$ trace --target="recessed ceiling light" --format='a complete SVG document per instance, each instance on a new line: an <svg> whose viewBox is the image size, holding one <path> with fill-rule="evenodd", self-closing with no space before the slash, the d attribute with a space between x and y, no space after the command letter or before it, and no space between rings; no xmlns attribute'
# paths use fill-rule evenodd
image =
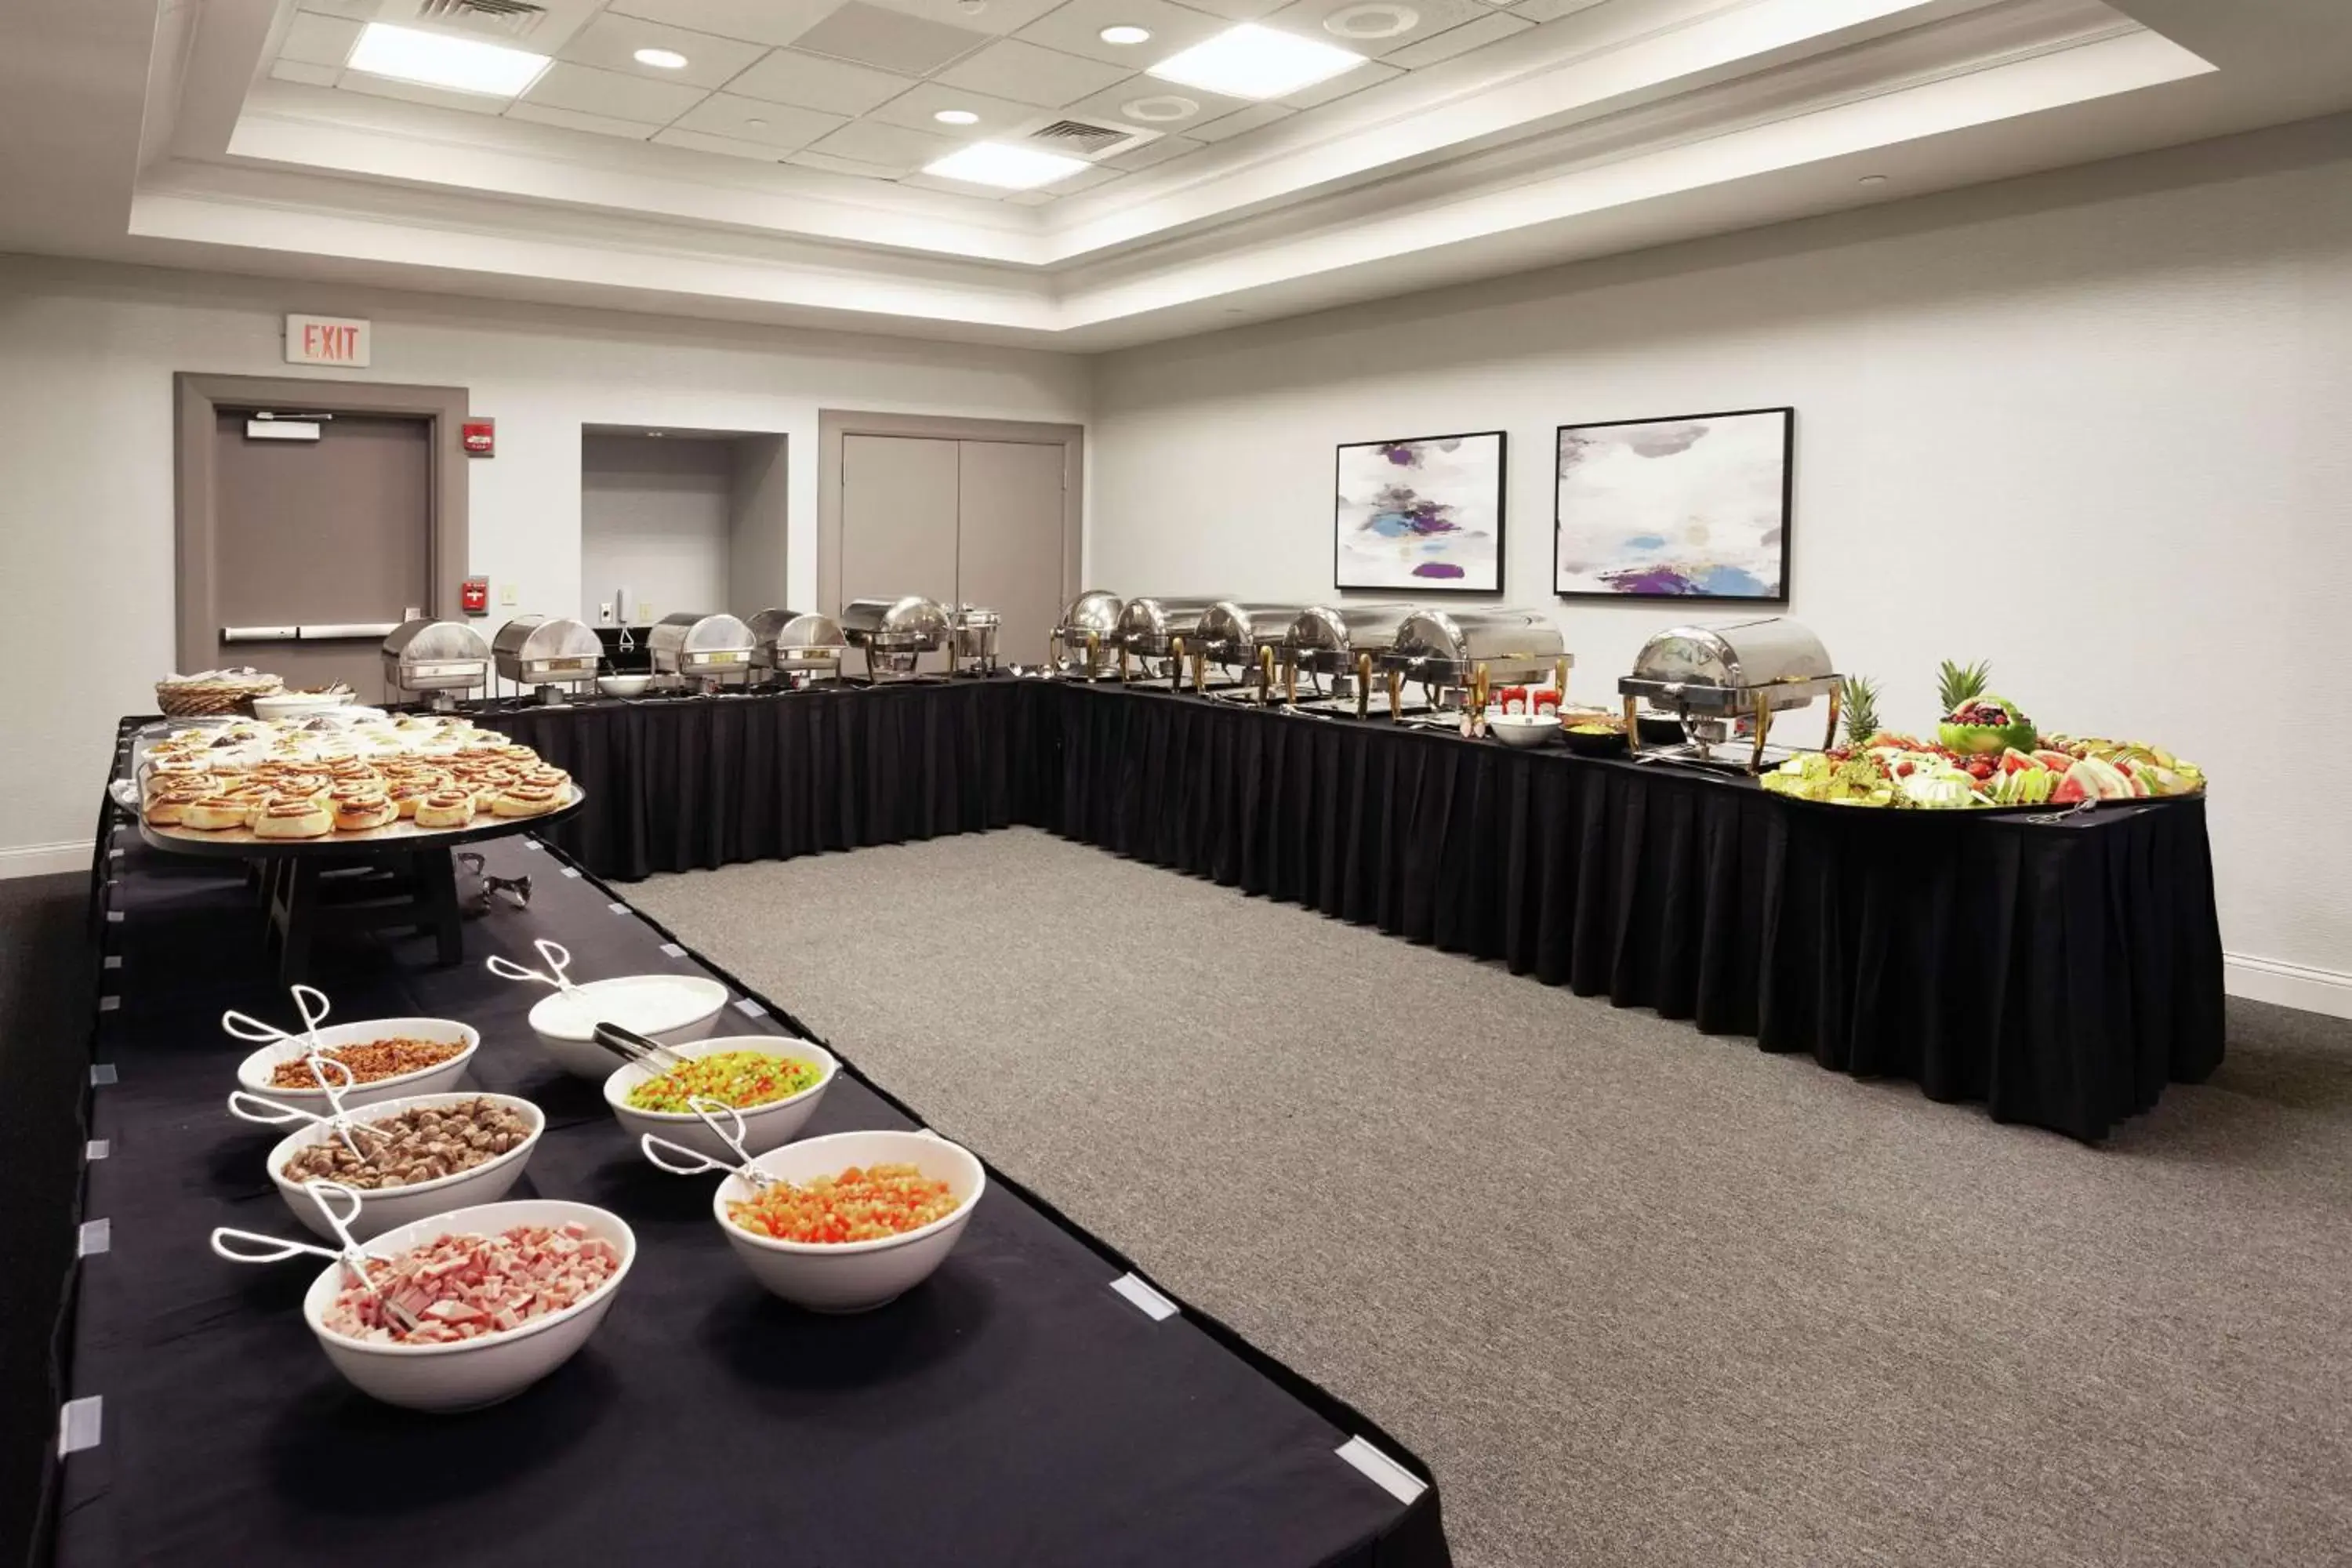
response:
<svg viewBox="0 0 2352 1568"><path fill-rule="evenodd" d="M1376 39L1398 36L1412 29L1421 23L1420 14L1409 5L1391 3L1387 0L1374 0L1370 3L1349 5L1328 16L1321 24L1327 32L1350 39Z"/></svg>
<svg viewBox="0 0 2352 1568"><path fill-rule="evenodd" d="M1148 41L1152 36L1150 30L1142 26L1129 25L1118 25L1105 27L1097 34L1102 42L1117 46L1139 45Z"/></svg>
<svg viewBox="0 0 2352 1568"><path fill-rule="evenodd" d="M550 57L496 44L381 23L366 25L346 63L350 68L368 74L462 91L511 99L531 86L551 62Z"/></svg>
<svg viewBox="0 0 2352 1568"><path fill-rule="evenodd" d="M1889 180L1889 176L1882 174L1874 174L1862 176L1859 183L1865 185L1875 185L1886 184Z"/></svg>
<svg viewBox="0 0 2352 1568"><path fill-rule="evenodd" d="M748 129L766 129L770 123L765 118L752 117L745 120L744 123Z"/></svg>
<svg viewBox="0 0 2352 1568"><path fill-rule="evenodd" d="M977 123L980 117L972 111L957 109L948 109L936 111L932 117L936 121L949 125L966 126Z"/></svg>
<svg viewBox="0 0 2352 1568"><path fill-rule="evenodd" d="M999 143L981 142L968 145L925 166L924 173L937 176L1014 190L1034 189L1072 176L1088 166L1083 160Z"/></svg>
<svg viewBox="0 0 2352 1568"><path fill-rule="evenodd" d="M1198 112L1200 106L1195 100L1171 94L1150 96L1130 100L1119 105L1122 118L1148 123L1162 123L1183 120Z"/></svg>
<svg viewBox="0 0 2352 1568"><path fill-rule="evenodd" d="M688 62L687 57L674 50L654 47L635 49L633 57L637 63L649 67L665 69L677 69L684 68Z"/></svg>
<svg viewBox="0 0 2352 1568"><path fill-rule="evenodd" d="M1242 24L1148 68L1148 75L1228 96L1251 100L1276 99L1330 79L1365 63L1364 58L1329 44L1255 24Z"/></svg>

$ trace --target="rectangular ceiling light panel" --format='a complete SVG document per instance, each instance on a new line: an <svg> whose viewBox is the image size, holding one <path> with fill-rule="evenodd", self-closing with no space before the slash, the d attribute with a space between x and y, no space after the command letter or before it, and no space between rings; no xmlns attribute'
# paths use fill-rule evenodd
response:
<svg viewBox="0 0 2352 1568"><path fill-rule="evenodd" d="M354 71L444 89L504 98L516 97L532 85L550 64L550 57L494 43L373 22L363 29L346 65Z"/></svg>
<svg viewBox="0 0 2352 1568"><path fill-rule="evenodd" d="M1276 28L1244 23L1148 68L1147 75L1234 98L1261 100L1284 97L1365 64L1364 58L1346 49Z"/></svg>
<svg viewBox="0 0 2352 1568"><path fill-rule="evenodd" d="M1013 190L1031 190L1071 177L1089 166L1084 160L1026 148L992 142L978 142L964 147L925 166L923 173L935 176Z"/></svg>

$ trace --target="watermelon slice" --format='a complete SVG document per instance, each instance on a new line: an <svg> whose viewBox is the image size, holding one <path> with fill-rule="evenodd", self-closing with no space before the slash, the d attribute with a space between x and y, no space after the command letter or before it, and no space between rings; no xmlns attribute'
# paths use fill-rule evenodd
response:
<svg viewBox="0 0 2352 1568"><path fill-rule="evenodd" d="M2115 766L2096 758L2084 758L2074 763L2067 773L2067 783L2079 783L2084 796L2100 799L2129 799L2135 795L2130 779Z"/></svg>

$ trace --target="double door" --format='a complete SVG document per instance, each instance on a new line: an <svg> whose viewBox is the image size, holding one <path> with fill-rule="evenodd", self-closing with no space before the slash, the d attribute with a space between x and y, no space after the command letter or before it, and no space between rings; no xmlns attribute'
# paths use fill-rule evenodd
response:
<svg viewBox="0 0 2352 1568"><path fill-rule="evenodd" d="M968 604L994 610L1002 618L998 652L1001 662L1041 663L1071 587L1065 582L1066 448L1062 444L848 434L843 437L841 601L919 594L949 607Z"/></svg>

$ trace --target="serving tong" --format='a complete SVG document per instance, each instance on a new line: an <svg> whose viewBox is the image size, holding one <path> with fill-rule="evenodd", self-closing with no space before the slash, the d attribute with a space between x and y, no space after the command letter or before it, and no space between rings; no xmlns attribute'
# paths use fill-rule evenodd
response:
<svg viewBox="0 0 2352 1568"><path fill-rule="evenodd" d="M255 1124L280 1126L300 1120L329 1125L356 1158L367 1159L352 1137L353 1131L363 1131L390 1142L392 1135L368 1124L352 1121L342 1096L358 1082L347 1065L324 1055L318 1042L317 1030L331 1008L328 996L315 988L299 984L289 987L305 1028L300 1037L232 1008L222 1016L222 1029L238 1039L263 1045L296 1042L305 1044L304 1062L331 1106L331 1115L323 1116L241 1089L230 1093L227 1105L231 1114Z"/></svg>
<svg viewBox="0 0 2352 1568"><path fill-rule="evenodd" d="M568 969L572 958L566 947L551 939L541 938L533 945L549 966L546 972L530 969L497 954L486 959L486 966L500 978L539 983L568 995L593 1020L593 999L569 979ZM593 1039L625 1060L667 1072L686 1066L688 1059L656 1040L623 1026L599 1019L592 1024Z"/></svg>
<svg viewBox="0 0 2352 1568"><path fill-rule="evenodd" d="M311 1179L301 1186L324 1215L341 1245L333 1248L231 1227L215 1227L209 1237L211 1250L226 1261L263 1265L307 1254L342 1262L348 1274L382 1305L386 1320L403 1335L422 1328L421 1320L392 1300L371 1277L365 1265L371 1261L383 1261L356 1240L348 1227L361 1211L362 1194L351 1187L324 1179Z"/></svg>
<svg viewBox="0 0 2352 1568"><path fill-rule="evenodd" d="M651 1132L641 1134L641 1150L649 1162L674 1174L689 1175L709 1172L740 1176L754 1188L763 1190L777 1184L778 1179L757 1168L755 1158L743 1144L744 1124L739 1110L725 1101L709 1096L692 1096L687 1103L712 1133L740 1159L735 1166ZM673 1163L663 1152L679 1158L684 1163ZM726 1123L719 1121L718 1113L724 1113Z"/></svg>

